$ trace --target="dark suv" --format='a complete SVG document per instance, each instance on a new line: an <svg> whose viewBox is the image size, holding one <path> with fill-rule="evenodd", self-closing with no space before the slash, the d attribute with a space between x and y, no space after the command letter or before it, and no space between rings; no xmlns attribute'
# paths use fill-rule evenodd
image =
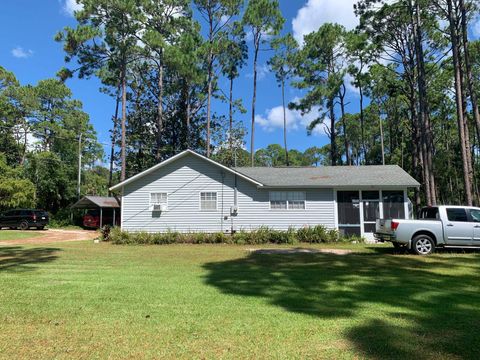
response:
<svg viewBox="0 0 480 360"><path fill-rule="evenodd" d="M17 229L26 230L32 227L42 230L46 226L48 225L49 220L49 216L47 212L43 210L29 209L17 209L15 210L10 210L0 214L0 228L7 227L13 229Z"/></svg>

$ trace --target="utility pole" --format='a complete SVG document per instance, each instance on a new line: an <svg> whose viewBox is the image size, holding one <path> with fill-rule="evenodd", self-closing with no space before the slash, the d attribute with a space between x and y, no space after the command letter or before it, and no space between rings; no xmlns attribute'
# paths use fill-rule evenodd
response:
<svg viewBox="0 0 480 360"><path fill-rule="evenodd" d="M78 141L78 171L77 188L77 192L78 200L80 200L80 193L81 193L80 189L81 185L81 177L82 157L82 134L80 133Z"/></svg>

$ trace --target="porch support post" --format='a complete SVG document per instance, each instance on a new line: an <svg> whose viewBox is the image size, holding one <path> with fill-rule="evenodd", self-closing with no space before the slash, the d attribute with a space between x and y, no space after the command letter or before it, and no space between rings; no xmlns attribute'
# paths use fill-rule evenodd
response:
<svg viewBox="0 0 480 360"><path fill-rule="evenodd" d="M100 207L100 228L104 227L103 226L103 209L104 208Z"/></svg>
<svg viewBox="0 0 480 360"><path fill-rule="evenodd" d="M116 210L117 209L113 208L113 221L112 226L115 226L116 224Z"/></svg>
<svg viewBox="0 0 480 360"><path fill-rule="evenodd" d="M403 193L404 195L404 205L405 219L409 219L409 213L408 200L408 196L407 189L404 189Z"/></svg>

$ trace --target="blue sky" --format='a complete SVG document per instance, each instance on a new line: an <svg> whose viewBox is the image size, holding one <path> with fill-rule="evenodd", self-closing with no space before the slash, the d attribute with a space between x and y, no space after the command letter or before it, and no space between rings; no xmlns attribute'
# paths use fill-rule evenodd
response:
<svg viewBox="0 0 480 360"><path fill-rule="evenodd" d="M53 40L54 35L65 26L75 26L76 22L71 14L76 5L73 0L3 0L0 18L0 65L13 72L22 84L34 84L43 79L55 76L56 72L64 66L64 55L61 45ZM301 39L304 34L316 30L323 22L338 22L349 28L356 26L356 20L353 14L353 0L280 0L282 13L286 19L284 32L292 32L297 39ZM269 72L266 63L271 53L263 52L259 59L260 69L257 103L256 150L271 143L282 143L282 131L283 121L281 109L281 94L273 74ZM70 79L67 83L73 92L74 98L81 100L84 107L97 131L100 142L108 144L114 103L111 98L99 92L100 83L93 77L92 79ZM320 146L328 142L328 138L320 127L313 136L307 136L305 126L315 114L307 115L303 117L298 113L289 111L288 116L289 127L288 134L289 147L301 150L313 145ZM238 116L245 124L249 132L251 119L252 71L250 58L249 64L243 71L236 83L235 97L242 99L247 112ZM349 88L348 110L352 112L357 110L358 98L354 89ZM218 113L227 114L227 107L216 100L213 105ZM288 88L286 92L288 102L300 95L295 89ZM227 89L227 83L221 81L220 85ZM247 148L249 138L247 134Z"/></svg>

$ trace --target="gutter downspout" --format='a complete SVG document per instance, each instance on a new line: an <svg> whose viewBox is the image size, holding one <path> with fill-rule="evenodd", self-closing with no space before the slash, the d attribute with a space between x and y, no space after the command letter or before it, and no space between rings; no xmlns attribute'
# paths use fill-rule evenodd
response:
<svg viewBox="0 0 480 360"><path fill-rule="evenodd" d="M224 186L225 174L222 170L221 172L222 182L221 203L221 231L223 234L224 230L223 228L224 216Z"/></svg>
<svg viewBox="0 0 480 360"><path fill-rule="evenodd" d="M236 216L237 202L237 175L235 172L234 177L234 205L233 210L232 208L230 212L231 224L231 228L230 233L232 237L235 232L234 223L234 216Z"/></svg>

